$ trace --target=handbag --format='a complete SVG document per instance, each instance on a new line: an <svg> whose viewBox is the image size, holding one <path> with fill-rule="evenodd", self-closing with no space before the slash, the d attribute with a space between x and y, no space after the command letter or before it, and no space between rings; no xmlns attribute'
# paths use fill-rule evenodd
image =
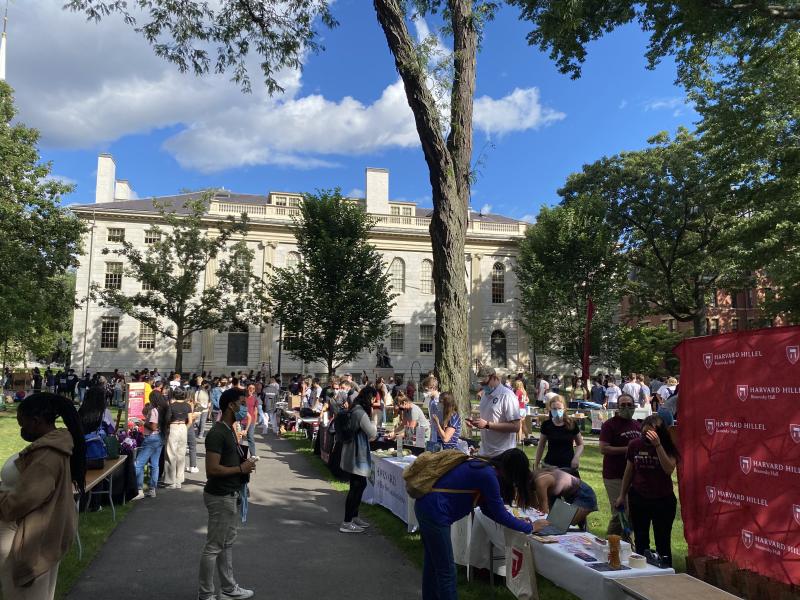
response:
<svg viewBox="0 0 800 600"><path fill-rule="evenodd" d="M118 437L111 435L107 435L103 440L106 448L107 454L107 459L118 459L120 456L120 443Z"/></svg>

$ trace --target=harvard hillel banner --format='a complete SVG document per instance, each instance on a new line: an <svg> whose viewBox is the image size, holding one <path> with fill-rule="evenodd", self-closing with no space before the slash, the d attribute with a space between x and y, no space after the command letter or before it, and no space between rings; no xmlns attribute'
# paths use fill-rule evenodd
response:
<svg viewBox="0 0 800 600"><path fill-rule="evenodd" d="M784 327L688 339L675 348L681 362L678 427L682 460L679 470L680 499L689 555L719 557L735 562L738 566L788 584L800 584L800 327Z"/></svg>

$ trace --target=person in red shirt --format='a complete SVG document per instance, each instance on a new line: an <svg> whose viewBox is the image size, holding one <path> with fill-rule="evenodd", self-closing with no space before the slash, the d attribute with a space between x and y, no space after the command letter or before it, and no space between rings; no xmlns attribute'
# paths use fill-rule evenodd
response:
<svg viewBox="0 0 800 600"><path fill-rule="evenodd" d="M246 433L250 456L255 458L256 454L256 448L254 435L255 431L255 427L257 420L257 408L259 401L258 397L255 392L255 385L251 384L247 386L247 392L246 403L248 414L246 421L242 423L242 428Z"/></svg>
<svg viewBox="0 0 800 600"><path fill-rule="evenodd" d="M616 415L602 424L599 439L600 452L603 456L602 473L603 481L611 506L612 515L607 528L607 534L624 535L618 512L615 507L616 502L620 495L626 464L627 449L629 442L641 436L639 423L632 418L635 410L635 400L631 395L623 394L618 398L618 409Z"/></svg>
<svg viewBox="0 0 800 600"><path fill-rule="evenodd" d="M636 553L643 554L649 549L649 534L652 521L656 550L662 558L662 564L671 565L671 532L677 509L677 500L674 493L671 475L680 457L661 416L652 415L643 420L641 437L630 442L626 456L627 462L620 495L616 503L616 508L624 508L627 499L635 540Z"/></svg>

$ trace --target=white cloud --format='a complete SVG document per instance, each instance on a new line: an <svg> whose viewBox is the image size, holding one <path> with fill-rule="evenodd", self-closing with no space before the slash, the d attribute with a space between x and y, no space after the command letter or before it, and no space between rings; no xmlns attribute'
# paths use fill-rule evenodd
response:
<svg viewBox="0 0 800 600"><path fill-rule="evenodd" d="M689 106L685 97L667 97L665 98L658 98L649 100L644 103L644 111L650 111L667 110L672 111L672 115L676 117L682 115Z"/></svg>
<svg viewBox="0 0 800 600"><path fill-rule="evenodd" d="M481 207L479 212L482 214L491 214L492 209L492 205L488 203L484 203Z"/></svg>
<svg viewBox="0 0 800 600"><path fill-rule="evenodd" d="M621 110L627 107L628 103L629 102L625 99L622 99L617 107Z"/></svg>
<svg viewBox="0 0 800 600"><path fill-rule="evenodd" d="M44 177L44 181L51 181L49 180L55 181L61 183L65 185L77 185L77 181L70 177L62 175L56 174L51 174L45 178Z"/></svg>
<svg viewBox="0 0 800 600"><path fill-rule="evenodd" d="M175 129L162 146L185 168L206 172L256 165L273 164L295 168L334 167L337 156L369 154L390 148L419 147L415 125L400 79L387 86L372 104L349 96L334 101L318 93L303 94L300 71L284 72L280 78L287 93L272 98L259 88L252 94L244 94L224 76L212 75L201 78L179 73L175 67L154 56L148 44L115 14L97 24L62 9L63 0L45 0L13 6L10 20L8 80L16 89L21 120L41 131L43 143L49 147L101 149L124 136L166 128ZM564 118L564 114L541 105L538 88L525 88L498 99L483 96L475 101L475 128L489 136L539 128ZM421 38L431 34L426 22L415 21L416 33ZM437 52L450 53L437 37ZM252 71L256 80L259 66Z"/></svg>
<svg viewBox="0 0 800 600"><path fill-rule="evenodd" d="M520 220L532 224L536 222L536 216L532 214L526 214L522 216Z"/></svg>
<svg viewBox="0 0 800 600"><path fill-rule="evenodd" d="M357 188L352 188L346 195L346 197L351 198L364 198L365 196L365 192L363 189Z"/></svg>

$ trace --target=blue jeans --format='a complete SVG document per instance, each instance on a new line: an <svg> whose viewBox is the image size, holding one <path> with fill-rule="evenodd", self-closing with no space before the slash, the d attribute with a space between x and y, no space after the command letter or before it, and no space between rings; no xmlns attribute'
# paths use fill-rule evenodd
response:
<svg viewBox="0 0 800 600"><path fill-rule="evenodd" d="M247 430L247 441L251 457L256 455L256 446L254 434L256 423L252 421Z"/></svg>
<svg viewBox="0 0 800 600"><path fill-rule="evenodd" d="M451 527L447 525L440 525L415 505L415 511L424 548L424 555L422 589L422 600L457 600L456 572L451 539Z"/></svg>
<svg viewBox="0 0 800 600"><path fill-rule="evenodd" d="M163 446L163 442L159 434L155 433L144 438L143 445L139 448L135 465L137 481L137 488L142 491L144 482L144 467L149 461L150 465L150 489L155 489L157 485L159 474L159 460Z"/></svg>

